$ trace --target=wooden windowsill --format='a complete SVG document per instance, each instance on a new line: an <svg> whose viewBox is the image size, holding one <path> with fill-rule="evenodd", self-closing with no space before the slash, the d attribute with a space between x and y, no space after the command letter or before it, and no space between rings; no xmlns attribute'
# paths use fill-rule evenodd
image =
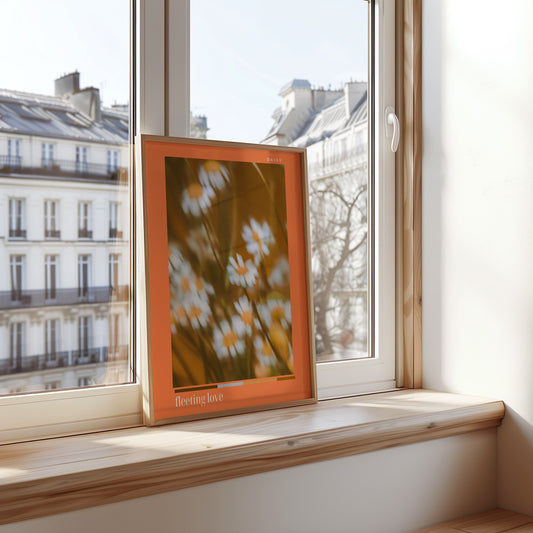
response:
<svg viewBox="0 0 533 533"><path fill-rule="evenodd" d="M478 430L498 426L504 414L504 402L422 390L405 390L393 392L319 402L318 404L149 428L143 427L0 446L0 524L55 514L262 472Z"/></svg>

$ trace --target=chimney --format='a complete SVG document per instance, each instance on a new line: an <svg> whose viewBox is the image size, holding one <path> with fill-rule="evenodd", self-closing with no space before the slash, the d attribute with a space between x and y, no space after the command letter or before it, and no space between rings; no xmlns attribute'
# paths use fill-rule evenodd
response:
<svg viewBox="0 0 533 533"><path fill-rule="evenodd" d="M54 81L55 87L55 96L62 97L71 95L79 91L79 72L76 71L65 75L59 78Z"/></svg>
<svg viewBox="0 0 533 533"><path fill-rule="evenodd" d="M344 89L345 106L346 118L348 119L355 107L364 95L367 89L367 82L350 82L345 84Z"/></svg>
<svg viewBox="0 0 533 533"><path fill-rule="evenodd" d="M101 121L101 103L99 89L94 87L88 87L83 89L82 89L69 97L69 101L81 112L88 116L94 121Z"/></svg>

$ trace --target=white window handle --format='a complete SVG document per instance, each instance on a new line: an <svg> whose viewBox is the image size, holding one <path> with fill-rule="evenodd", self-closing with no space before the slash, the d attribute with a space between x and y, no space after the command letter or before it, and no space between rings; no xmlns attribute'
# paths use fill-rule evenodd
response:
<svg viewBox="0 0 533 533"><path fill-rule="evenodd" d="M398 148L400 136L400 127L398 118L392 106L388 106L385 111L386 122L388 126L392 126L393 130L392 135L391 148L392 152L396 152ZM387 130L388 133L388 127Z"/></svg>

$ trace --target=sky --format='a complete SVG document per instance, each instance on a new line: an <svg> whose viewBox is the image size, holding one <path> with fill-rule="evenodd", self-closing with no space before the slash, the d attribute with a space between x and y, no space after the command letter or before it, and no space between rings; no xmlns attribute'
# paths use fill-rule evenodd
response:
<svg viewBox="0 0 533 533"><path fill-rule="evenodd" d="M266 136L272 122L271 114L280 104L279 89L293 78L307 78L313 86L339 88L346 80L367 80L367 2L359 0L236 0L191 0L191 111L207 116L209 138L238 141L257 142ZM43 94L54 94L54 79L78 69L81 87L94 86L99 88L104 105L127 103L129 88L129 0L4 0L0 5L1 18L4 22L0 36L0 47L2 51L2 68L0 72L0 88L14 89Z"/></svg>
<svg viewBox="0 0 533 533"><path fill-rule="evenodd" d="M265 137L272 123L272 112L282 103L278 95L280 88L294 78L305 78L314 86L338 88L351 79L359 81L367 81L367 2L359 0L220 0L191 0L191 111L207 116L210 138L239 141L257 142Z"/></svg>

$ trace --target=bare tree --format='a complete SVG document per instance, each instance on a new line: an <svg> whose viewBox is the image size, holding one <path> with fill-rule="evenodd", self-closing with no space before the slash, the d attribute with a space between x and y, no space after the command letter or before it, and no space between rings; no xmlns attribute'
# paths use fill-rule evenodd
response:
<svg viewBox="0 0 533 533"><path fill-rule="evenodd" d="M319 358L331 358L336 352L335 347L341 349L351 345L363 350L366 345L366 336L367 234L367 186L365 168L357 171L311 181L310 189L310 210L312 250L312 264L317 353Z"/></svg>

